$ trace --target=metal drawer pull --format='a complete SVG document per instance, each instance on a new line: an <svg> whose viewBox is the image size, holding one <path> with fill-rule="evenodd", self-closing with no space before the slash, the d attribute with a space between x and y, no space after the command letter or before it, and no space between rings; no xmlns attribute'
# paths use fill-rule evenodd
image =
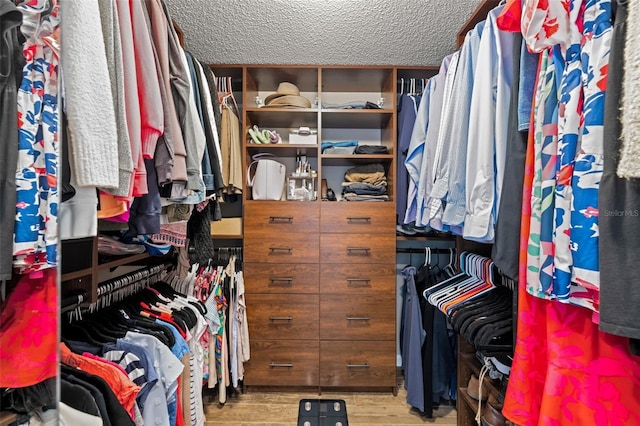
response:
<svg viewBox="0 0 640 426"><path fill-rule="evenodd" d="M284 282L288 284L290 284L293 280L293 278L275 277L271 277L269 280L272 282L270 283L280 282Z"/></svg>
<svg viewBox="0 0 640 426"><path fill-rule="evenodd" d="M347 317L346 319L349 321L368 321L371 319L368 317Z"/></svg>
<svg viewBox="0 0 640 426"><path fill-rule="evenodd" d="M292 321L293 318L290 316L280 317L274 316L270 316L269 319L271 321Z"/></svg>
<svg viewBox="0 0 640 426"><path fill-rule="evenodd" d="M289 253L291 253L293 249L292 247L270 247L269 249L272 253L278 251L286 251Z"/></svg>
<svg viewBox="0 0 640 426"><path fill-rule="evenodd" d="M277 363L272 362L268 365L272 368L279 367L293 367L293 363Z"/></svg>
<svg viewBox="0 0 640 426"><path fill-rule="evenodd" d="M284 222L292 223L293 221L293 217L291 216L270 216L269 221L271 223L283 221Z"/></svg>
<svg viewBox="0 0 640 426"><path fill-rule="evenodd" d="M364 364L352 364L348 363L347 366L347 368L370 368L370 365L366 363Z"/></svg>
<svg viewBox="0 0 640 426"><path fill-rule="evenodd" d="M370 281L370 279L364 278L348 278L346 279L349 284L360 282L362 282L368 284Z"/></svg>
<svg viewBox="0 0 640 426"><path fill-rule="evenodd" d="M371 221L371 217L347 217L347 221L350 222L365 222L370 223Z"/></svg>
<svg viewBox="0 0 640 426"><path fill-rule="evenodd" d="M369 255L371 249L370 248L362 247L347 247L346 249L349 254L354 253L360 252L364 252L365 255Z"/></svg>

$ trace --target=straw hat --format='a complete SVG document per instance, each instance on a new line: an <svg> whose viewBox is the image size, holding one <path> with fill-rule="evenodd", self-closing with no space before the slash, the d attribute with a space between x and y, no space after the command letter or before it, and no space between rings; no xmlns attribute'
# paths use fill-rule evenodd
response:
<svg viewBox="0 0 640 426"><path fill-rule="evenodd" d="M265 98L265 107L288 107L311 108L311 102L305 97L301 96L297 86L289 82L281 82L278 87L276 93L270 95Z"/></svg>

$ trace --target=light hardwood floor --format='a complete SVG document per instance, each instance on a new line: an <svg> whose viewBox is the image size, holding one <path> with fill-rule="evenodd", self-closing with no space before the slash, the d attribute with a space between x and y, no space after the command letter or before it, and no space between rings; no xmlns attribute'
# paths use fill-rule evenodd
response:
<svg viewBox="0 0 640 426"><path fill-rule="evenodd" d="M430 419L422 417L406 403L406 392L403 386L399 385L398 396L393 396L391 392L383 393L361 393L352 392L334 393L324 392L320 395L312 392L307 393L287 392L262 392L251 388L248 393L242 394L238 393L228 398L226 403L222 406L215 401L205 397L206 426L222 425L231 426L259 425L268 426L297 425L299 400L307 398L312 399L343 399L346 403L349 426L364 426L375 425L398 426L426 424L449 426L455 426L457 418L455 408L448 406L441 406L434 414L434 418Z"/></svg>

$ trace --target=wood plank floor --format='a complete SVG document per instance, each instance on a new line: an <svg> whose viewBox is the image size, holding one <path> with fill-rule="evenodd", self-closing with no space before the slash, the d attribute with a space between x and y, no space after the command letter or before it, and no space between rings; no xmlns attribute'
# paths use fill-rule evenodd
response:
<svg viewBox="0 0 640 426"><path fill-rule="evenodd" d="M349 392L335 393L323 392L320 396L313 392L306 393L290 392L263 392L252 388L249 392L242 394L238 393L228 398L226 403L222 406L211 398L205 398L206 426L218 425L235 426L255 425L272 426L297 425L299 401L304 398L317 399L343 399L346 403L349 426L366 426L375 425L398 426L428 424L447 426L455 426L457 419L455 408L448 406L443 406L434 412L434 418L430 419L423 417L406 403L406 392L403 386L399 385L398 396L393 396L391 392L383 393L371 393Z"/></svg>

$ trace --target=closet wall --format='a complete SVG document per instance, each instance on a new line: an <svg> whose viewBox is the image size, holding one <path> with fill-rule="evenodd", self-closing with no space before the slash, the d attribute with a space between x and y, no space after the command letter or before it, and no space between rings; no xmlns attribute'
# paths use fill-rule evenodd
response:
<svg viewBox="0 0 640 426"><path fill-rule="evenodd" d="M431 0L427 2L419 0L357 0L353 1L339 0L311 1L289 0L260 0L192 1L187 8L183 0L166 0L171 15L184 29L186 46L195 56L208 63L383 65L428 65L439 64L443 57L455 49L456 33L480 1L476 0Z"/></svg>

